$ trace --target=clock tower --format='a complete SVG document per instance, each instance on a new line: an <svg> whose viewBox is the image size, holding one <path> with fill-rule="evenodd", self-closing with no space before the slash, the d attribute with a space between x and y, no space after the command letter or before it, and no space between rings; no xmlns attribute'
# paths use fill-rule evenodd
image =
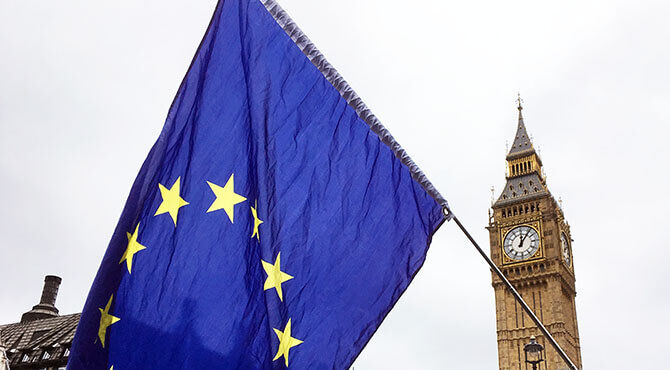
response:
<svg viewBox="0 0 670 370"><path fill-rule="evenodd" d="M529 137L523 119L521 102L519 98L519 114L517 131L511 148L506 158L507 171L505 188L492 206L488 229L490 237L490 257L514 286L544 325L574 363L581 369L581 354L575 304L575 277L570 228L561 208L548 189L541 160ZM526 370L523 347L533 335L544 348L546 361L540 364L540 369L554 370L568 368L497 276L493 275L493 286L495 295L499 368L503 370Z"/></svg>

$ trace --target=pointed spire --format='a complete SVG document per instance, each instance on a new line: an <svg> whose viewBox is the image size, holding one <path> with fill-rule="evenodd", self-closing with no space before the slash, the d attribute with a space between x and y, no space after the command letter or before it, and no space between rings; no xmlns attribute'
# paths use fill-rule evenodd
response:
<svg viewBox="0 0 670 370"><path fill-rule="evenodd" d="M514 140L511 148L508 154L508 158L516 155L520 153L530 153L534 152L533 146L532 144L524 123L522 113L522 104L523 100L520 98L520 94L518 94L517 102L518 106L517 108L519 112L518 117L518 126Z"/></svg>

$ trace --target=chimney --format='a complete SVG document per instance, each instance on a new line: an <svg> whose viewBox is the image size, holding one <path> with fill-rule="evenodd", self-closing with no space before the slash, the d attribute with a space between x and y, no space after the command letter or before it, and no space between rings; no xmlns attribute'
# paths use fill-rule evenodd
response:
<svg viewBox="0 0 670 370"><path fill-rule="evenodd" d="M58 309L55 307L55 303L59 287L62 280L59 276L47 275L44 281L44 285L39 305L34 306L31 310L23 314L21 321L23 323L58 316Z"/></svg>

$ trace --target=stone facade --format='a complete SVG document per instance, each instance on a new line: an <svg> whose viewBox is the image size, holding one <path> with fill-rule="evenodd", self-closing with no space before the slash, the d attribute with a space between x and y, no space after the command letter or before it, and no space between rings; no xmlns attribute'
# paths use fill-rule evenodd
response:
<svg viewBox="0 0 670 370"><path fill-rule="evenodd" d="M507 157L507 183L497 201L493 204L488 229L490 237L491 257L574 363L581 369L581 355L575 304L575 276L569 225L565 219L562 209L548 190L540 157L535 151L526 130L519 105L519 122L514 143ZM553 370L567 368L565 364L497 276L493 273L492 280L495 296L499 366L500 370L521 370L526 368L523 347L533 335L544 348L545 361L539 365L540 369Z"/></svg>

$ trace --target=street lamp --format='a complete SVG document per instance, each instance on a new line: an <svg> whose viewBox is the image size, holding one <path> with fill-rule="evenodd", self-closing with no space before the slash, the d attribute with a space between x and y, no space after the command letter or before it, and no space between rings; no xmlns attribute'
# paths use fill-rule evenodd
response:
<svg viewBox="0 0 670 370"><path fill-rule="evenodd" d="M544 361L543 356L543 346L537 342L535 336L531 336L529 343L524 346L525 358L525 362L532 365L532 370L537 370L537 366L540 362Z"/></svg>

